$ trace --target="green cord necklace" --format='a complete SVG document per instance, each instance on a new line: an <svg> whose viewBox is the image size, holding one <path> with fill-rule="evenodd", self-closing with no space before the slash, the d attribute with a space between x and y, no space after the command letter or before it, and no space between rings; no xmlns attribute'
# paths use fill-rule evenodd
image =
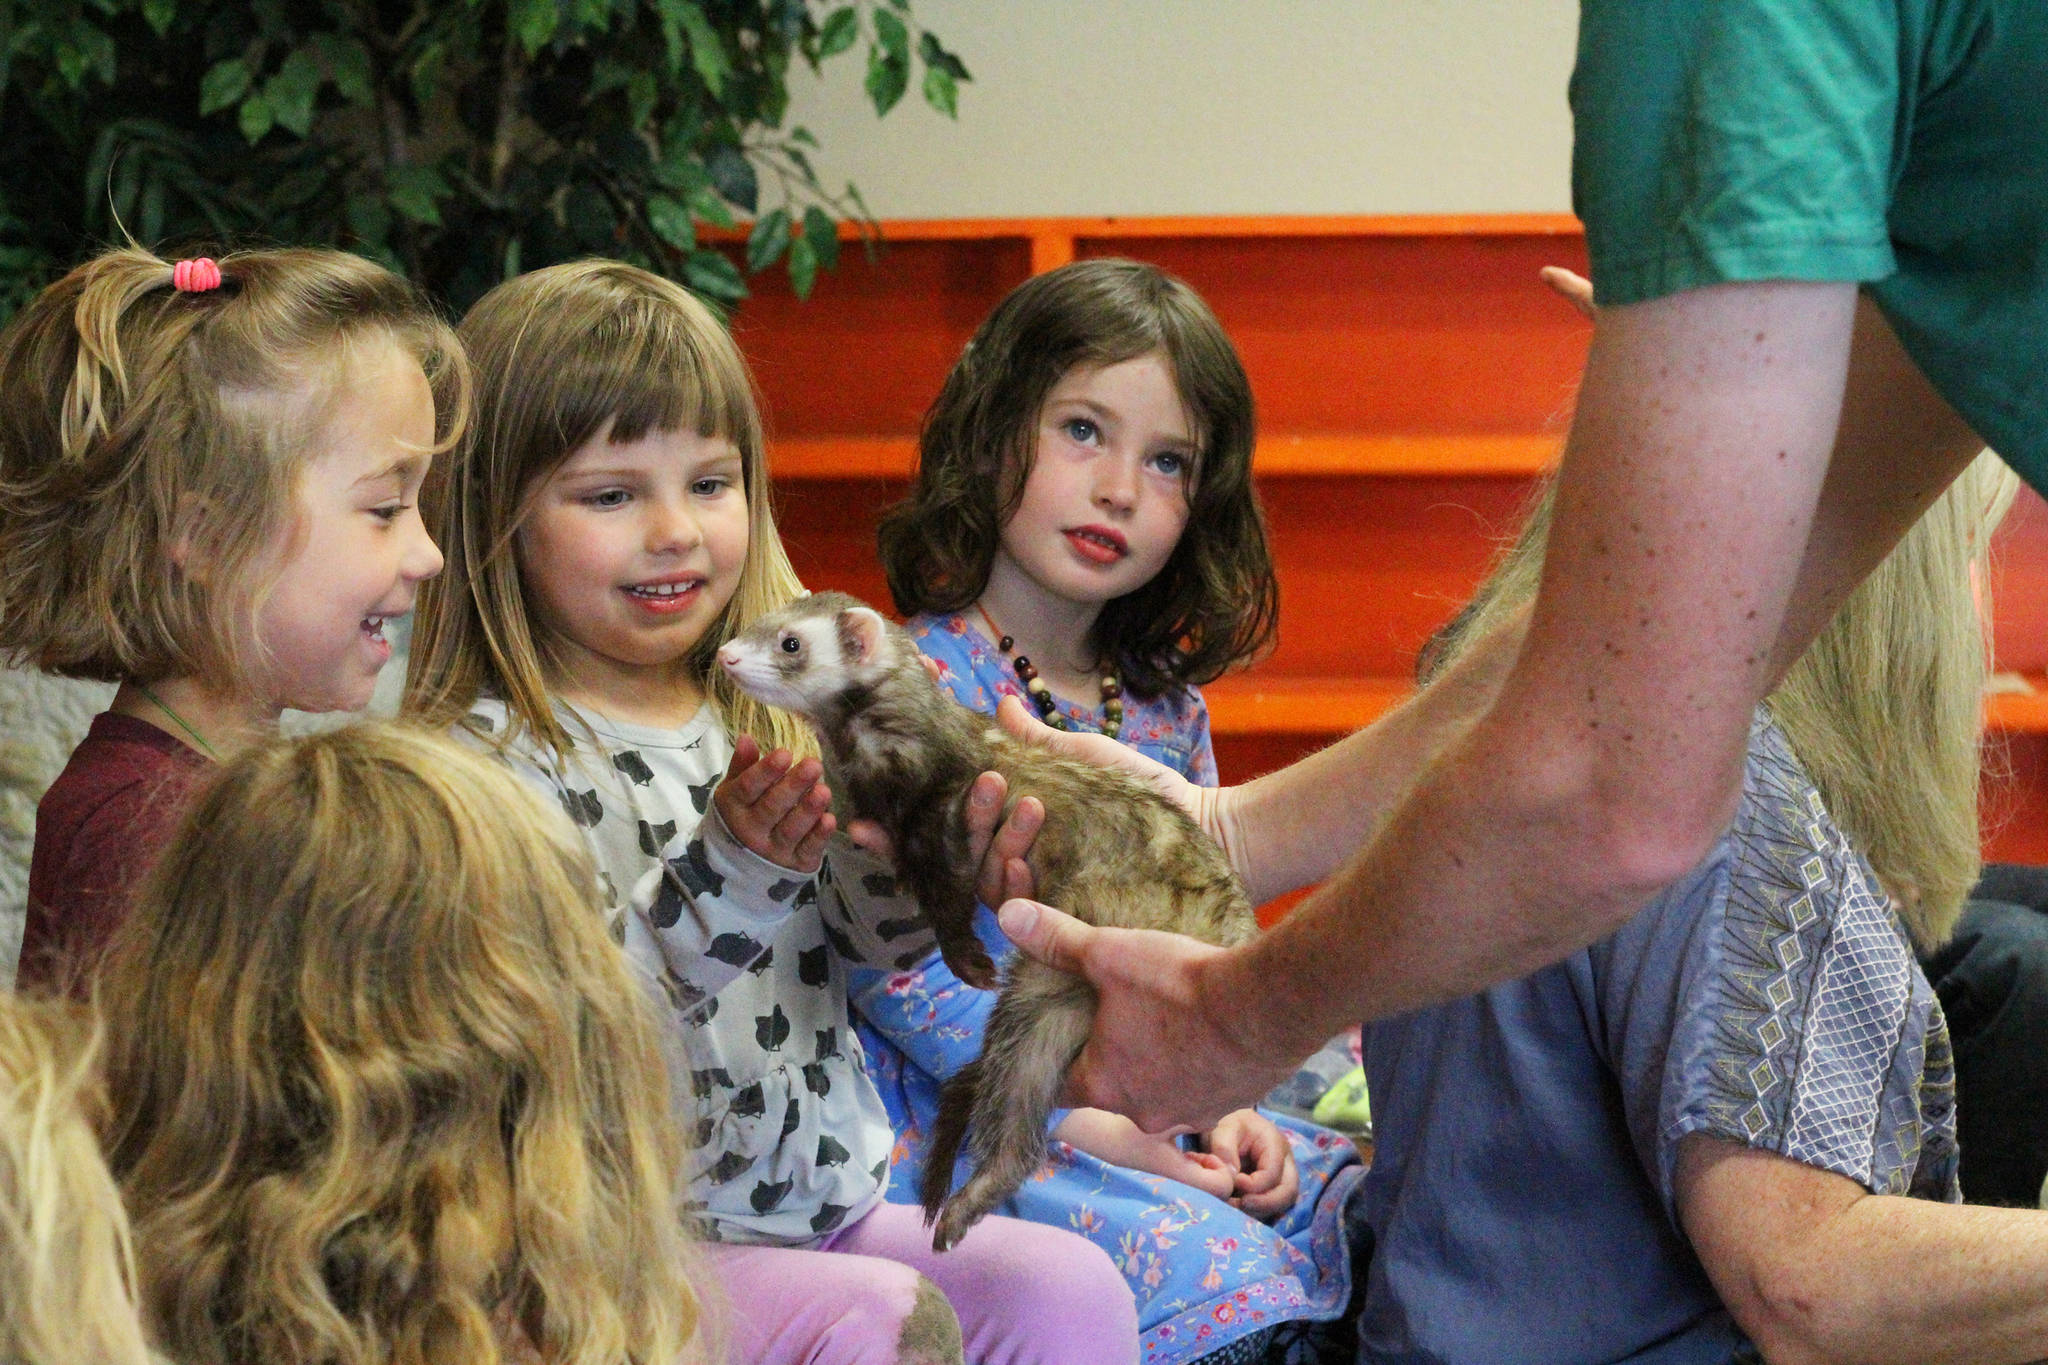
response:
<svg viewBox="0 0 2048 1365"><path fill-rule="evenodd" d="M148 686L137 682L136 686L142 695L173 721L209 757L217 762L221 761L219 755L189 723L155 694Z"/></svg>

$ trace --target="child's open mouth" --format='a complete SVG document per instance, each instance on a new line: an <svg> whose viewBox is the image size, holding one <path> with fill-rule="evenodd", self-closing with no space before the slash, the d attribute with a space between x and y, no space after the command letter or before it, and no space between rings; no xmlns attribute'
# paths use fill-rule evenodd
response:
<svg viewBox="0 0 2048 1365"><path fill-rule="evenodd" d="M1090 527L1071 529L1064 533L1078 554L1093 562L1106 565L1118 562L1128 554L1127 545L1120 536Z"/></svg>
<svg viewBox="0 0 2048 1365"><path fill-rule="evenodd" d="M697 578L630 585L621 590L638 608L656 614L666 614L683 611L693 604L704 585L704 580Z"/></svg>

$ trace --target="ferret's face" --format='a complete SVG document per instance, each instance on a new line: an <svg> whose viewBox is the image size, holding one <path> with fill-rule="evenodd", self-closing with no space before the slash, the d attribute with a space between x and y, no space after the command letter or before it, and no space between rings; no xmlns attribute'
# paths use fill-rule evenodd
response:
<svg viewBox="0 0 2048 1365"><path fill-rule="evenodd" d="M864 606L835 611L808 609L802 604L763 617L720 649L717 660L741 689L763 703L813 717L832 699L880 669L887 646L880 616Z"/></svg>

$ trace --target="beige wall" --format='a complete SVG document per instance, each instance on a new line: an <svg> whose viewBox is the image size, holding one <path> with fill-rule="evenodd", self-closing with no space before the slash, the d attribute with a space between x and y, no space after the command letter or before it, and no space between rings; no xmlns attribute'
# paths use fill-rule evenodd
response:
<svg viewBox="0 0 2048 1365"><path fill-rule="evenodd" d="M1568 210L1570 122L1565 102L1578 14L1574 0L915 0L912 13L959 54L975 78L961 90L959 121L952 123L920 103L916 77L902 106L878 123L862 92L860 51L841 57L822 80L799 76L790 118L811 128L825 145L819 167L830 183L856 180L877 216L960 217L1122 214L1412 213Z"/></svg>

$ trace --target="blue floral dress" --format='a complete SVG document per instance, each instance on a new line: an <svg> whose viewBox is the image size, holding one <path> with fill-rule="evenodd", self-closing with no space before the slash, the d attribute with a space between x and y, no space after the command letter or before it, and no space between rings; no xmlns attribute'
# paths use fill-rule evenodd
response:
<svg viewBox="0 0 2048 1365"><path fill-rule="evenodd" d="M1215 1355L1283 1323L1325 1322L1342 1316L1351 1297L1351 1227L1344 1211L1364 1169L1351 1142L1336 1132L1283 1116L1270 1115L1288 1136L1300 1171L1300 1198L1271 1226L1179 1181L1118 1167L1055 1140L1047 1162L999 1212L1075 1231L1102 1247L1122 1270L1137 1298L1144 1365L1171 1365ZM909 971L854 970L849 978L857 1025L870 1067L897 1133L887 1199L914 1204L940 1084L978 1054L994 996L962 984L935 953ZM923 651L940 664L942 682L962 704L987 713L1022 688L995 642L958 615L913 618L908 624ZM1122 739L1206 786L1217 782L1207 714L1198 690L1148 701L1127 697ZM984 907L976 927L997 959L1013 951ZM1061 711L1076 728L1101 729L1101 714L1060 701Z"/></svg>

